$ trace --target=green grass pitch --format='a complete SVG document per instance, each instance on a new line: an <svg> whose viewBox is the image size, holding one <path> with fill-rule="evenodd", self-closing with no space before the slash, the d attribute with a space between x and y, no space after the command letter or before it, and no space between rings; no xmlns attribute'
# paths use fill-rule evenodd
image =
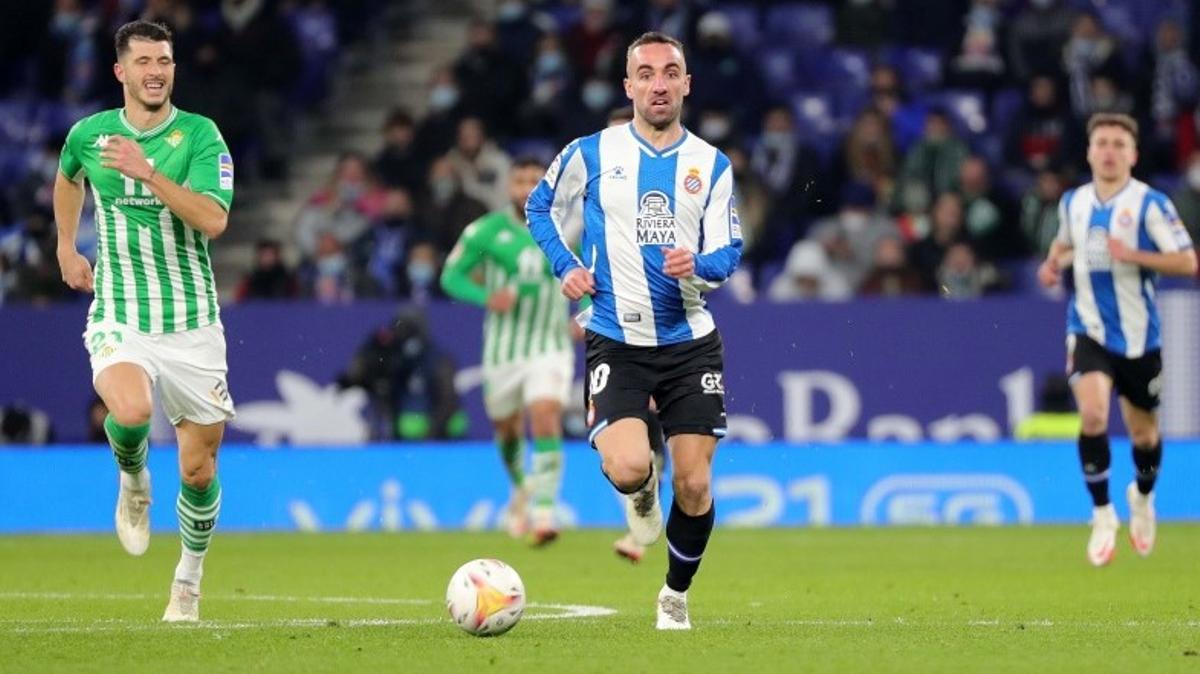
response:
<svg viewBox="0 0 1200 674"><path fill-rule="evenodd" d="M653 628L653 602L666 566L661 542L635 567L610 553L615 531L569 531L549 549L533 550L498 533L315 535L218 533L206 565L200 626L170 626L159 623L178 549L177 537L156 536L145 558L127 557L113 536L0 537L0 672L407 672L1090 672L1200 672L1200 525L1163 525L1155 555L1139 559L1124 540L1113 566L1093 570L1084 559L1087 527L717 530L691 594L692 633L657 633ZM482 556L504 559L522 574L531 606L516 629L498 638L473 638L449 623L442 604L446 582L459 563Z"/></svg>

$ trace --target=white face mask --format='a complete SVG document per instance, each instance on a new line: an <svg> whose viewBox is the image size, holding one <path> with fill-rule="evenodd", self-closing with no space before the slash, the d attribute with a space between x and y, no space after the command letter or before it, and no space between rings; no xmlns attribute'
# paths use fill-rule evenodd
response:
<svg viewBox="0 0 1200 674"><path fill-rule="evenodd" d="M1189 169L1186 175L1188 185L1195 191L1200 191L1200 164L1193 164Z"/></svg>

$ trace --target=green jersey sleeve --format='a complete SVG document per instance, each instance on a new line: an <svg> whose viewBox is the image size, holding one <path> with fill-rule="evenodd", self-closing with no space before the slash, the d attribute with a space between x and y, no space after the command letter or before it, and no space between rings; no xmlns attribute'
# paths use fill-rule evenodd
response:
<svg viewBox="0 0 1200 674"><path fill-rule="evenodd" d="M82 162L80 158L78 145L81 134L80 127L83 122L81 121L73 125L68 133L60 154L59 169L64 176L73 181L78 179L83 168Z"/></svg>
<svg viewBox="0 0 1200 674"><path fill-rule="evenodd" d="M482 306L486 304L488 297L487 289L472 278L472 271L486 258L487 242L490 237L490 229L483 218L469 225L465 229L448 257L440 279L443 290L450 296L458 300Z"/></svg>
<svg viewBox="0 0 1200 674"><path fill-rule="evenodd" d="M234 167L229 149L215 124L210 120L205 119L199 128L200 136L189 165L187 177L188 187L191 191L209 196L219 203L227 211L231 208L233 197Z"/></svg>

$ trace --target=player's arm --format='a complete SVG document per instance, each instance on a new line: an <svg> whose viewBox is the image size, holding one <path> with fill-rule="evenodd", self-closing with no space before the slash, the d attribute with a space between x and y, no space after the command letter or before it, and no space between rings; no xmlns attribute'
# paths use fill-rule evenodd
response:
<svg viewBox="0 0 1200 674"><path fill-rule="evenodd" d="M210 238L215 238L224 232L228 223L228 216L225 206L212 196L193 191L178 184L157 171L147 160L141 146L134 140L121 136L113 136L101 151L101 159L105 167L116 169L126 176L141 182L173 213L188 226L199 231Z"/></svg>
<svg viewBox="0 0 1200 674"><path fill-rule="evenodd" d="M565 215L578 207L584 193L587 175L578 141L568 145L554 160L543 178L528 198L525 209L531 233L540 248L550 261L553 274L561 280L564 295L573 300L579 300L584 294L594 294L595 289L592 275L568 246L562 226Z"/></svg>
<svg viewBox="0 0 1200 674"><path fill-rule="evenodd" d="M1197 260L1192 241L1170 201L1164 197L1153 201L1147 206L1144 225L1156 250L1133 249L1111 236L1108 245L1111 258L1115 261L1133 264L1162 274L1180 276L1194 276L1197 272Z"/></svg>
<svg viewBox="0 0 1200 674"><path fill-rule="evenodd" d="M63 280L70 288L81 291L92 292L94 285L92 268L88 260L76 249L76 240L85 194L82 165L75 150L77 138L76 127L72 128L63 147L53 192L53 208L58 233L57 256Z"/></svg>
<svg viewBox="0 0 1200 674"><path fill-rule="evenodd" d="M1045 287L1050 288L1057 286L1060 282L1062 271L1073 264L1074 256L1074 249L1070 234L1069 219L1067 209L1068 195L1064 194L1060 201L1058 209L1059 226L1055 238L1052 242L1045 259L1039 267L1037 274L1039 282Z"/></svg>
<svg viewBox="0 0 1200 674"><path fill-rule="evenodd" d="M704 290L711 290L718 287L734 273L740 260L743 242L734 196L732 170L726 159L725 167L713 184L706 209L701 223L703 248L695 254L683 248L664 249L664 272L669 276L679 279L691 278Z"/></svg>
<svg viewBox="0 0 1200 674"><path fill-rule="evenodd" d="M487 242L490 238L485 221L479 219L466 227L448 257L440 278L441 286L448 296L461 301L481 306L485 306L492 311L503 312L511 308L516 299L515 292L511 289L505 289L489 294L487 288L475 280L473 272L485 259L487 251Z"/></svg>

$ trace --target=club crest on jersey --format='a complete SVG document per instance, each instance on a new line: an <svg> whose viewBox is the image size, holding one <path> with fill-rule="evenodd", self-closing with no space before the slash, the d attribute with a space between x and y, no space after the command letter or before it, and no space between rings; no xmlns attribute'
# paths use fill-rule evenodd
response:
<svg viewBox="0 0 1200 674"><path fill-rule="evenodd" d="M694 167L689 169L688 174L683 181L683 185L686 191L691 194L697 194L703 189L703 182L700 176L700 170Z"/></svg>
<svg viewBox="0 0 1200 674"><path fill-rule="evenodd" d="M184 139L184 133L178 129L174 129L164 140L173 148L178 148Z"/></svg>
<svg viewBox="0 0 1200 674"><path fill-rule="evenodd" d="M672 245L676 243L676 222L674 214L670 211L670 203L665 193L657 190L652 190L645 193L640 199L638 215L636 221L636 237L638 245L646 246L655 245Z"/></svg>
<svg viewBox="0 0 1200 674"><path fill-rule="evenodd" d="M1119 227L1127 228L1133 225L1133 218L1131 212L1128 210L1123 210L1119 215L1117 221Z"/></svg>

